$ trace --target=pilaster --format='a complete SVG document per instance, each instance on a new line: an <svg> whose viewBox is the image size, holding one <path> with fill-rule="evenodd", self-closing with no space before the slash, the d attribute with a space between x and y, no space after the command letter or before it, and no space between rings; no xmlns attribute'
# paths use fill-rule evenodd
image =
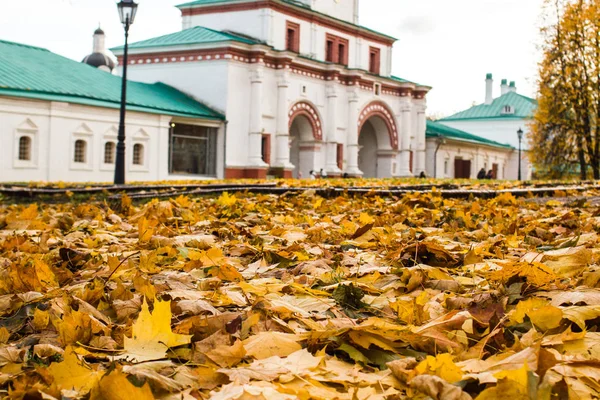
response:
<svg viewBox="0 0 600 400"><path fill-rule="evenodd" d="M407 177L412 176L410 169L410 147L412 128L412 103L410 98L404 98L401 105L400 111L401 127L400 126L401 134L401 145L399 154L398 165L399 170L397 174L401 177Z"/></svg>
<svg viewBox="0 0 600 400"><path fill-rule="evenodd" d="M349 118L347 136L347 173L351 176L361 177L363 173L359 168L358 162L359 148L358 140L359 134L359 128L358 113L359 115L358 104L359 97L357 88L353 88L349 91L348 102L348 114Z"/></svg>
<svg viewBox="0 0 600 400"><path fill-rule="evenodd" d="M248 161L250 167L266 168L267 164L262 161L262 135L263 131L262 120L263 111L262 106L262 99L264 75L264 71L262 65L257 65L251 72L251 91L250 114L249 127L250 125L249 138Z"/></svg>
<svg viewBox="0 0 600 400"><path fill-rule="evenodd" d="M325 170L329 176L340 176L342 172L337 164L337 112L338 94L336 86L336 83L332 83L327 87L326 97L327 95L327 119L326 124L327 128L326 137L326 157Z"/></svg>

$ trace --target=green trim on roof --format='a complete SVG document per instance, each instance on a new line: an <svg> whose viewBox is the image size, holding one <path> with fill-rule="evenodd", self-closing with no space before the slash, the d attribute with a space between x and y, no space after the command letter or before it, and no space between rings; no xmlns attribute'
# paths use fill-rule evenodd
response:
<svg viewBox="0 0 600 400"><path fill-rule="evenodd" d="M453 140L478 144L507 149L515 149L510 145L500 143L450 127L437 122L431 121L428 120L426 126L426 137L431 138L444 137Z"/></svg>
<svg viewBox="0 0 600 400"><path fill-rule="evenodd" d="M52 101L59 101L79 104L112 108L120 108L121 78L111 74L61 56L41 48L0 40L0 94L10 96ZM170 86L161 83L151 84L129 81L128 88L127 109L158 114L217 120L225 120L223 115Z"/></svg>
<svg viewBox="0 0 600 400"><path fill-rule="evenodd" d="M469 120L492 119L522 119L531 118L537 108L537 100L519 94L515 92L509 92L493 100L492 104L488 105L484 104L477 105L448 117L440 119L440 121ZM514 114L503 114L504 106L512 106L515 110Z"/></svg>
<svg viewBox="0 0 600 400"><path fill-rule="evenodd" d="M300 8L306 9L314 13L339 22L364 30L371 32L380 36L385 37L391 40L397 41L398 39L394 37L369 28L361 25L356 24L337 18L319 11L313 9L309 6L305 4L295 0L278 0L284 3ZM197 0L177 5L175 6L178 8L189 8L197 6L204 6L213 4L234 2L231 0Z"/></svg>
<svg viewBox="0 0 600 400"><path fill-rule="evenodd" d="M184 45L191 45L232 41L253 45L256 44L263 44L260 41L232 33L219 31L199 26L161 36L129 44L129 49L138 49L160 47ZM123 51L124 45L109 49L112 51Z"/></svg>

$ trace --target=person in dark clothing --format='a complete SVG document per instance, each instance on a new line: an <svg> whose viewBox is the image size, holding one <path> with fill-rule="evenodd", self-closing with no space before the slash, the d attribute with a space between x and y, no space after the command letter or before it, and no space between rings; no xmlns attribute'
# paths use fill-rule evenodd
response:
<svg viewBox="0 0 600 400"><path fill-rule="evenodd" d="M486 179L491 180L493 180L494 179L494 175L493 170L489 170L486 176Z"/></svg>
<svg viewBox="0 0 600 400"><path fill-rule="evenodd" d="M479 172L477 176L477 179L482 180L486 178L486 172L484 168L482 168Z"/></svg>
<svg viewBox="0 0 600 400"><path fill-rule="evenodd" d="M423 179L427 178L425 171L422 171L419 176L419 178Z"/></svg>

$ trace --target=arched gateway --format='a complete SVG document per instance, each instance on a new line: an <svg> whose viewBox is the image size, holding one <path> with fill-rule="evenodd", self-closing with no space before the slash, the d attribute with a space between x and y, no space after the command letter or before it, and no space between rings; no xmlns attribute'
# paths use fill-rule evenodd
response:
<svg viewBox="0 0 600 400"><path fill-rule="evenodd" d="M317 170L320 161L318 158L320 154L323 136L323 129L322 120L315 106L306 101L301 101L294 104L289 111L289 132L291 140L290 161L295 167L293 174L293 178L308 178L310 170Z"/></svg>
<svg viewBox="0 0 600 400"><path fill-rule="evenodd" d="M380 101L375 101L364 107L359 115L358 125L359 129L359 143L358 165L365 178L387 178L395 175L397 166L396 158L398 153L399 142L397 125L393 114L388 106L384 103Z"/></svg>

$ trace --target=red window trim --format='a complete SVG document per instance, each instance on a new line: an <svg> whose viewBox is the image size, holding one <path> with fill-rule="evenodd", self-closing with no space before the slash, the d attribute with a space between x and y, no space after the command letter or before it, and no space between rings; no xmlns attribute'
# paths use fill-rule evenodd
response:
<svg viewBox="0 0 600 400"><path fill-rule="evenodd" d="M369 71L374 74L380 75L381 67L381 49L374 47L371 46L369 49ZM370 58L374 55L375 57L373 64L372 62L372 58Z"/></svg>
<svg viewBox="0 0 600 400"><path fill-rule="evenodd" d="M344 38L327 33L326 35L325 48L325 57L326 61L347 66L348 64L349 40ZM329 54L328 47L328 42L332 42L332 49L331 54ZM344 45L344 52L340 55L339 48L340 50L340 45Z"/></svg>
<svg viewBox="0 0 600 400"><path fill-rule="evenodd" d="M286 50L298 53L300 52L300 24L289 21L286 21ZM290 43L289 32L290 30L294 31L294 36L293 41L291 49L289 45Z"/></svg>

